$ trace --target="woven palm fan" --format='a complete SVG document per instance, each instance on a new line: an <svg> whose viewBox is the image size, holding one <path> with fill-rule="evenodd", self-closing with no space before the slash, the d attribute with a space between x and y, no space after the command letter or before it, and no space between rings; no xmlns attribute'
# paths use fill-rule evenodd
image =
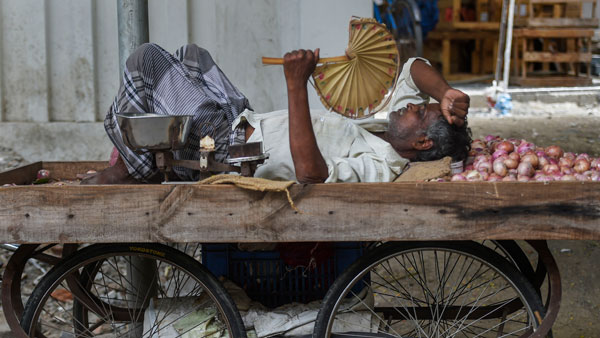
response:
<svg viewBox="0 0 600 338"><path fill-rule="evenodd" d="M325 107L350 118L360 118L372 115L381 107L384 99L389 90L395 86L396 78L398 71L398 51L393 36L384 25L371 18L354 18L350 21L349 30L349 43L344 56L332 58L321 58L313 74L314 85ZM263 58L263 64L281 64L284 60L273 58Z"/></svg>

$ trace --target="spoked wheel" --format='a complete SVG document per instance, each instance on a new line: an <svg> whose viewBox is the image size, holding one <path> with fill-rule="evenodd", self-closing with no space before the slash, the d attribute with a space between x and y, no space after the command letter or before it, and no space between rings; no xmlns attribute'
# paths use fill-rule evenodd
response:
<svg viewBox="0 0 600 338"><path fill-rule="evenodd" d="M176 337L187 335L198 337L246 337L242 320L233 301L215 277L197 261L185 254L169 246L158 244L96 244L77 252L52 269L40 282L26 304L21 324L30 337L157 337L161 336Z"/></svg>
<svg viewBox="0 0 600 338"><path fill-rule="evenodd" d="M526 336L535 329L545 314L539 296L526 278L510 263L488 247L472 242L407 242L383 244L359 259L337 279L325 297L315 325L314 337L361 337L360 333L369 332L382 337L517 337Z"/></svg>

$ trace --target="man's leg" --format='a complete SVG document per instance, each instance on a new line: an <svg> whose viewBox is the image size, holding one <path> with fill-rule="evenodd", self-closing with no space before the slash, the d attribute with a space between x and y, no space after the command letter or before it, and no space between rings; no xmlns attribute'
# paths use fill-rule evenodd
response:
<svg viewBox="0 0 600 338"><path fill-rule="evenodd" d="M209 122L216 127L214 136L217 148L215 157L219 162L226 158L232 122L242 111L249 107L248 101L231 83L214 62L207 51L195 45L187 45L179 49L174 57L155 44L146 44L136 50L128 59L119 93L105 120L105 128L109 137L119 152L129 174L134 178L146 180L155 177L157 173L152 154L138 154L133 152L124 145L116 119L115 112L149 112L166 115L194 115L193 125L189 137L188 147L174 153L176 159L197 160L199 155L198 150L200 137L206 133L206 129L200 130L201 123ZM175 167L175 173L181 178L187 180L196 180L197 172ZM123 178L120 172L109 174L104 182ZM119 170L123 166L108 170Z"/></svg>
<svg viewBox="0 0 600 338"><path fill-rule="evenodd" d="M116 164L100 172L95 176L82 180L81 184L127 184L140 183L144 181L154 181L160 176L155 167L153 155L149 153L141 154L135 153L124 144L117 121L116 114L120 112L137 112L141 113L154 112L148 99L148 94L152 102L152 95L154 78L161 74L153 74L153 63L164 61L164 57L160 52L159 47L151 44L144 44L136 49L128 58L119 91L105 118L104 125L109 138L113 143L119 154Z"/></svg>

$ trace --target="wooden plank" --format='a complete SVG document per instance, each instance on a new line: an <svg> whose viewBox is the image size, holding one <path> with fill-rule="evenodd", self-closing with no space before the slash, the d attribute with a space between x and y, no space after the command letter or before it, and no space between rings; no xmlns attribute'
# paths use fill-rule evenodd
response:
<svg viewBox="0 0 600 338"><path fill-rule="evenodd" d="M542 52L523 52L523 60L527 62L587 62L591 62L592 57L591 53L564 53Z"/></svg>
<svg viewBox="0 0 600 338"><path fill-rule="evenodd" d="M594 2L597 0L528 0L533 4L555 4L574 3L578 3L578 4L586 2Z"/></svg>
<svg viewBox="0 0 600 338"><path fill-rule="evenodd" d="M500 22L463 22L459 21L455 22L448 22L440 21L436 27L439 29L446 29L450 28L457 29L476 29L492 31L499 31Z"/></svg>
<svg viewBox="0 0 600 338"><path fill-rule="evenodd" d="M9 184L15 184L19 185L30 184L36 177L37 172L42 168L42 162L36 162L31 164L27 165L11 170L0 173L0 185Z"/></svg>
<svg viewBox="0 0 600 338"><path fill-rule="evenodd" d="M72 186L51 187L37 186L0 188L0 241L17 243L80 242L239 242L336 241L500 239L600 239L600 182L513 183L509 182L453 183L432 183L373 183L294 185L289 191L301 213L291 210L284 193L246 191L232 186L160 185Z"/></svg>
<svg viewBox="0 0 600 338"><path fill-rule="evenodd" d="M593 28L598 26L599 22L598 18L526 18L516 17L514 20L514 27L520 27L524 26L531 27L587 27Z"/></svg>
<svg viewBox="0 0 600 338"><path fill-rule="evenodd" d="M540 76L536 77L529 74L527 78L521 77L514 77L510 79L511 84L523 86L540 87L564 87L581 86L585 86L592 85L592 79L588 77L562 76L555 76L551 77L547 76Z"/></svg>
<svg viewBox="0 0 600 338"><path fill-rule="evenodd" d="M594 29L528 29L515 29L512 35L516 38L518 37L545 38L569 38L590 37L594 36Z"/></svg>

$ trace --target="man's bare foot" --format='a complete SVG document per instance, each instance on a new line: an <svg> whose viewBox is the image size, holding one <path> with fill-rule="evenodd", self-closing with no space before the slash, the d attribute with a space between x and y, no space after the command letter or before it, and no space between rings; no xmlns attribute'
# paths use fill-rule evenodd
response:
<svg viewBox="0 0 600 338"><path fill-rule="evenodd" d="M130 176L128 171L122 159L121 160L120 156L115 165L107 168L90 177L84 179L79 183L82 185L91 185L114 184L140 184L141 182L137 180Z"/></svg>

